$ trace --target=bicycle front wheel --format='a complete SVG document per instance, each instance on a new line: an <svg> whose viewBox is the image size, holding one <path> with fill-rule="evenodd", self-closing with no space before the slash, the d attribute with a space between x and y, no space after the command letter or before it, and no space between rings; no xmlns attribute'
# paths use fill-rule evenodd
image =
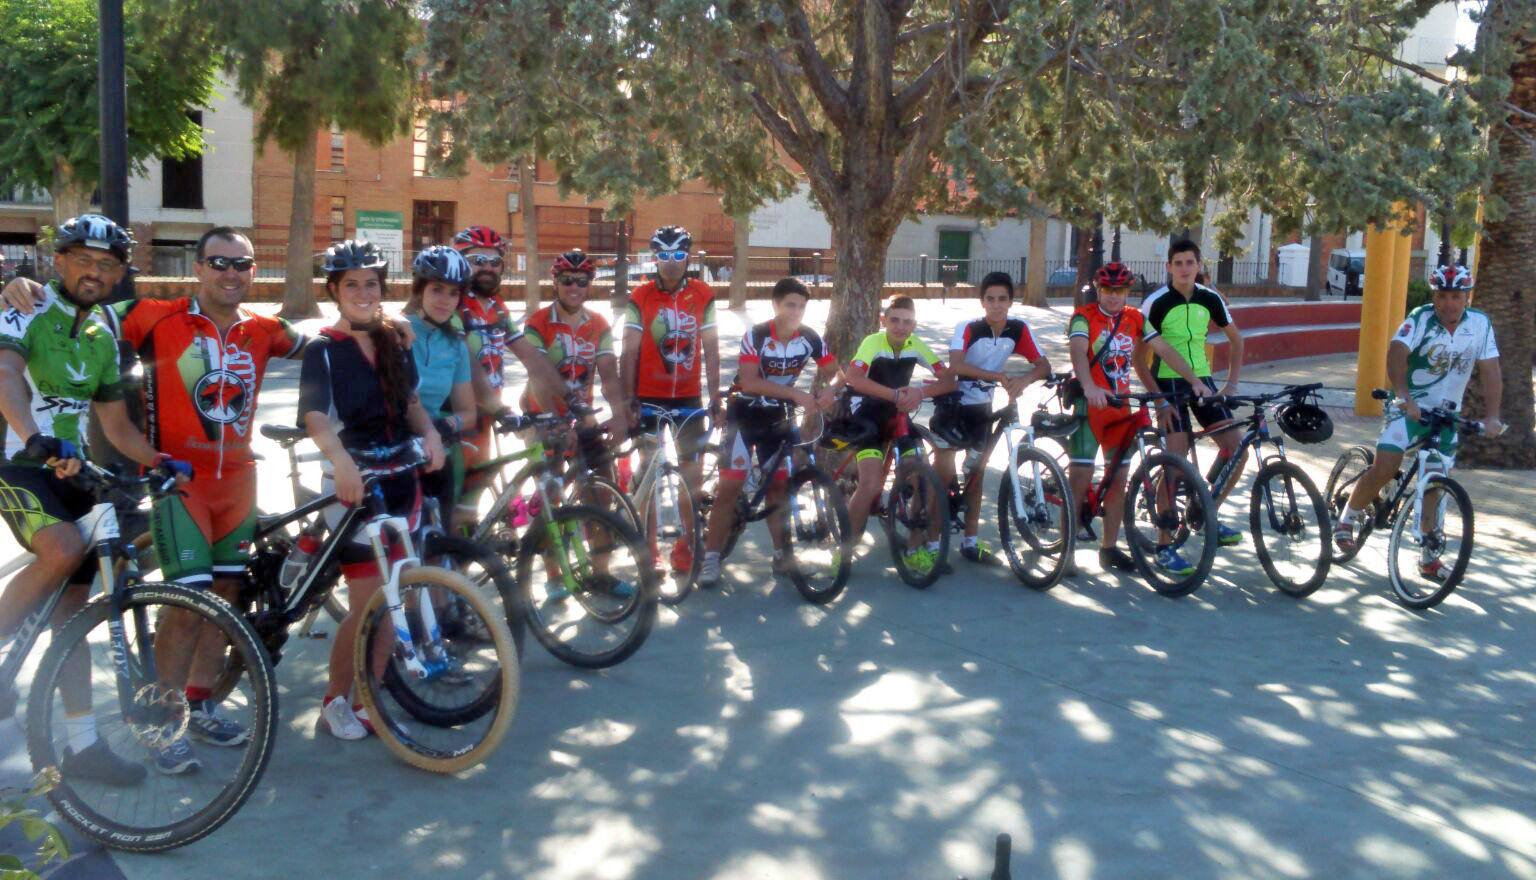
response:
<svg viewBox="0 0 1536 880"><path fill-rule="evenodd" d="M1326 580L1331 562L1331 521L1323 499L1316 486L1300 467L1288 461L1271 461L1262 467L1256 477L1251 496L1250 525L1260 563L1275 586L1292 597L1302 598L1315 592Z"/></svg>
<svg viewBox="0 0 1536 880"><path fill-rule="evenodd" d="M518 551L518 601L524 604L524 617L535 639L559 660L581 668L607 668L623 661L639 649L651 632L657 613L657 599L652 571L641 537L612 514L582 506L563 507L536 520L529 528Z"/></svg>
<svg viewBox="0 0 1536 880"><path fill-rule="evenodd" d="M674 606L686 599L697 577L702 559L702 522L692 494L680 468L675 465L659 465L644 511L652 561L657 572L658 598L663 604Z"/></svg>
<svg viewBox="0 0 1536 880"><path fill-rule="evenodd" d="M1435 474L1427 478L1423 488L1423 511L1415 517L1411 496L1400 506L1391 534L1388 561L1389 580L1397 599L1406 607L1421 610L1437 606L1454 591L1464 576L1470 560L1474 537L1473 509L1468 493L1458 482L1447 476Z"/></svg>
<svg viewBox="0 0 1536 880"><path fill-rule="evenodd" d="M1124 512L1124 529L1131 554L1143 578L1159 593L1172 597L1188 595L1204 582L1212 567L1217 546L1217 519L1211 495L1204 481L1186 458L1161 451L1146 456L1132 476L1126 494Z"/></svg>
<svg viewBox="0 0 1536 880"><path fill-rule="evenodd" d="M1072 523L1074 509L1067 477L1053 456L1028 446L1019 448L1011 467L1012 474L1005 474L998 491L998 518L1000 542L1012 570L1022 584L1036 590L1047 590L1059 583L1075 550L1075 530ZM1015 496L1015 482L1020 492Z"/></svg>
<svg viewBox="0 0 1536 880"><path fill-rule="evenodd" d="M270 759L277 724L277 687L267 655L246 621L212 593L174 584L142 583L123 592L121 619L114 614L112 598L104 596L86 605L57 631L37 670L28 702L27 735L34 771L58 768L61 782L47 794L59 815L87 836L111 848L153 853L183 846L208 835L227 821L250 797ZM174 622L179 637L220 638L239 673L228 682L224 695L207 708L189 706L185 698L186 679L161 674L167 644L156 645L156 635ZM197 707L243 734L244 739L227 748L198 748L192 752L196 772L158 772L146 766L171 745L188 747L200 734L192 713ZM114 645L111 629L121 620L123 644ZM193 769L177 758L183 770Z"/></svg>
<svg viewBox="0 0 1536 880"><path fill-rule="evenodd" d="M846 505L841 492L830 476L813 466L794 473L789 482L786 533L794 564L789 576L802 596L813 604L826 604L839 596L845 588L851 565L850 524Z"/></svg>
<svg viewBox="0 0 1536 880"><path fill-rule="evenodd" d="M440 568L414 567L400 572L399 593L412 631L415 665L407 662L402 644L398 643L383 589L376 590L363 610L354 655L359 695L380 740L395 755L412 766L438 773L454 773L483 763L501 742L517 709L521 670L504 612L461 574ZM463 605L476 624L461 635L433 634L425 623L426 609L446 608L451 604ZM393 646L382 673L375 673L369 650L378 639L388 640ZM396 696L402 691L409 693L409 704ZM468 633L485 633L483 639ZM388 682L393 670L394 687Z"/></svg>
<svg viewBox="0 0 1536 880"><path fill-rule="evenodd" d="M941 574L941 566L947 558L949 539L949 507L946 493L937 474L929 464L916 455L905 455L898 462L882 518L891 554L898 574L904 582L917 589L925 589L933 584Z"/></svg>
<svg viewBox="0 0 1536 880"><path fill-rule="evenodd" d="M1374 453L1368 446L1354 446L1342 453L1331 470L1326 486L1325 496L1331 523L1337 523L1343 514L1355 486L1374 461ZM1357 524L1357 537L1354 549L1347 551L1340 549L1330 540L1330 558L1333 563L1344 564L1354 559L1374 527L1376 511L1374 503Z"/></svg>

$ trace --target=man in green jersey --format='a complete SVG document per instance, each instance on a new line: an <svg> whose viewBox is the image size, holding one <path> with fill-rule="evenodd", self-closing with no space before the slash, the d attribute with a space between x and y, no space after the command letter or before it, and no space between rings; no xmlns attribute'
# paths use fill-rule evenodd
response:
<svg viewBox="0 0 1536 880"><path fill-rule="evenodd" d="M1208 392L1214 393L1201 400L1183 400L1171 406L1166 400L1157 403L1159 424L1168 434L1168 450L1181 455L1187 454L1191 443L1191 412L1218 445L1218 457L1208 473L1214 475L1235 454L1240 439L1236 430L1216 430L1233 424L1232 413L1219 398L1235 394L1243 359L1243 338L1221 295L1215 289L1196 282L1201 270L1201 254L1197 244L1185 238L1171 245L1167 266L1169 283L1145 297L1140 308L1148 325L1187 362ZM1228 378L1218 393L1205 347L1210 325L1218 327L1229 341ZM1193 386L1162 359L1154 359L1154 370L1161 392L1193 392ZM1186 574L1194 569L1168 547L1158 547L1158 566L1177 574ZM1218 522L1218 541L1223 547L1241 543L1241 532ZM1236 485L1245 462L1240 458L1221 498Z"/></svg>
<svg viewBox="0 0 1536 880"><path fill-rule="evenodd" d="M51 623L62 623L84 604L95 568L82 565L87 549L74 521L92 508L95 498L70 480L81 468L87 410L93 410L108 440L130 460L147 467L169 463L133 425L122 397L116 341L106 327L91 318L91 312L123 278L134 242L122 228L100 215L82 215L61 225L55 242L57 279L45 287L45 301L29 315L12 308L0 314L0 414L5 418L5 461L0 464L0 513L20 544L37 557L11 580L0 600L0 640L14 634L24 617L67 582ZM131 785L144 778L144 767L117 756L97 734L91 699L88 659L82 656L66 668L61 689L64 706L63 725L67 738L60 769L65 776L113 785ZM175 462L184 476L191 468Z"/></svg>

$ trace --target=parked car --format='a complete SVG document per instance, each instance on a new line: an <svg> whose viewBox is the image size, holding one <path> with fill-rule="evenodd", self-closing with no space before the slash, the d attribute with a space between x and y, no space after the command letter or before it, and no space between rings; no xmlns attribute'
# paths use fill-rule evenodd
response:
<svg viewBox="0 0 1536 880"><path fill-rule="evenodd" d="M1053 271L1048 278L1047 283L1047 287L1058 287L1062 286L1071 287L1076 284L1077 274L1076 269L1072 267L1062 267Z"/></svg>
<svg viewBox="0 0 1536 880"><path fill-rule="evenodd" d="M1337 249L1332 251L1329 258L1326 283L1329 293L1347 296L1360 296L1363 290L1365 253L1364 249Z"/></svg>
<svg viewBox="0 0 1536 880"><path fill-rule="evenodd" d="M808 286L826 285L830 285L833 280L832 276L828 274L803 274L791 276L795 279Z"/></svg>

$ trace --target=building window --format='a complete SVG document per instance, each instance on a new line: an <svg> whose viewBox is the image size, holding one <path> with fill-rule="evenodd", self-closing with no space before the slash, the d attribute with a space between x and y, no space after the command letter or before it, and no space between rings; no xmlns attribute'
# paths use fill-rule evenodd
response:
<svg viewBox="0 0 1536 880"><path fill-rule="evenodd" d="M444 158L452 148L452 140L449 132L444 131L442 144L434 150L429 136L427 119L421 118L414 123L413 144L413 170L415 177L434 177L433 168L434 164Z"/></svg>
<svg viewBox="0 0 1536 880"><path fill-rule="evenodd" d="M618 244L619 221L609 221L604 219L604 211L600 209L589 209L588 234L588 241L587 252L597 254L612 254L617 252Z"/></svg>
<svg viewBox="0 0 1536 880"><path fill-rule="evenodd" d="M332 196L330 202L330 241L339 242L346 239L346 219L345 198Z"/></svg>
<svg viewBox="0 0 1536 880"><path fill-rule="evenodd" d="M346 141L344 132L337 125L333 124L330 131L329 167L332 172L341 172L345 170L346 156Z"/></svg>
<svg viewBox="0 0 1536 880"><path fill-rule="evenodd" d="M412 251L419 251L431 245L447 243L456 229L454 222L456 204L450 201L430 201L418 200L413 202L412 227Z"/></svg>
<svg viewBox="0 0 1536 880"><path fill-rule="evenodd" d="M162 208L199 209L204 208L202 158L200 154L183 159L162 159ZM193 112L188 115L196 125L202 126L202 112Z"/></svg>

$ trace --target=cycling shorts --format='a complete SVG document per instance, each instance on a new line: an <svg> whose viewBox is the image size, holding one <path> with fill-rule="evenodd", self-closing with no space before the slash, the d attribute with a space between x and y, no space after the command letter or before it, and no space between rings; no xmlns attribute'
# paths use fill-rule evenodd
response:
<svg viewBox="0 0 1536 880"><path fill-rule="evenodd" d="M1150 419L1144 410L1137 408L1104 407L1096 410L1088 407L1086 400L1079 399L1073 409L1076 414L1085 417L1068 441L1068 453L1072 465L1093 467L1099 448L1104 450L1106 467L1122 449L1128 448L1134 443L1137 432L1151 424ZM1122 461L1122 467L1128 462L1128 457Z"/></svg>
<svg viewBox="0 0 1536 880"><path fill-rule="evenodd" d="M759 466L765 464L791 435L789 423L785 419L783 407L752 405L734 405L728 413L727 427L721 449L725 456L721 459L720 478L728 480L744 480L755 456ZM787 479L790 456L786 454L780 460L771 478L775 481Z"/></svg>
<svg viewBox="0 0 1536 880"><path fill-rule="evenodd" d="M52 469L29 465L3 464L0 468L0 512L20 545L30 551L33 536L43 529L61 523L72 523L89 512L96 502L95 497L71 481L58 478ZM75 574L69 578L68 583L89 583L98 570L97 560L88 553Z"/></svg>
<svg viewBox="0 0 1536 880"><path fill-rule="evenodd" d="M1377 452L1391 452L1401 454L1415 443L1428 437L1430 431L1423 423L1409 420L1406 415L1394 410L1389 412L1384 421L1384 428L1376 445ZM1441 426L1439 437L1439 448L1448 469L1454 466L1455 457L1459 443L1458 435L1451 426Z"/></svg>
<svg viewBox="0 0 1536 880"><path fill-rule="evenodd" d="M456 444L446 451L446 458L444 467L434 472L421 475L422 491L425 498L431 498L437 501L439 514L445 527L464 490L466 448L461 444Z"/></svg>
<svg viewBox="0 0 1536 880"><path fill-rule="evenodd" d="M385 508L390 515L406 517L412 532L419 526L422 497L420 482L415 472L406 472L381 478L377 484L384 496ZM348 542L339 549L338 558L343 575L350 579L382 576L367 536L361 528L356 528ZM338 502L327 507L324 516L328 527L334 533L348 509ZM403 550L392 534L386 531L385 539L390 562L403 558ZM322 481L322 494L330 494L336 489L328 473Z"/></svg>
<svg viewBox="0 0 1536 880"><path fill-rule="evenodd" d="M1198 400L1186 400L1174 405L1174 419L1171 433L1186 433L1193 430L1193 423L1190 418L1191 412L1203 428L1209 428L1233 418L1231 410L1223 404ZM1181 378L1166 378L1158 377L1157 381L1161 392L1189 392L1192 387L1189 382ZM1219 389L1212 378L1208 376L1200 379L1212 393Z"/></svg>
<svg viewBox="0 0 1536 880"><path fill-rule="evenodd" d="M236 575L243 571L249 558L256 525L256 471L253 467L227 471L222 479L196 477L181 486L179 493L154 499L150 520L150 531L164 580L205 587L214 577Z"/></svg>
<svg viewBox="0 0 1536 880"><path fill-rule="evenodd" d="M708 434L708 419L701 414L680 422L674 421L679 458L683 462L694 462L702 455ZM700 409L703 405L701 397L668 398L640 396L638 403L672 411ZM654 415L646 416L643 409L639 424L646 433L658 431L659 418Z"/></svg>

